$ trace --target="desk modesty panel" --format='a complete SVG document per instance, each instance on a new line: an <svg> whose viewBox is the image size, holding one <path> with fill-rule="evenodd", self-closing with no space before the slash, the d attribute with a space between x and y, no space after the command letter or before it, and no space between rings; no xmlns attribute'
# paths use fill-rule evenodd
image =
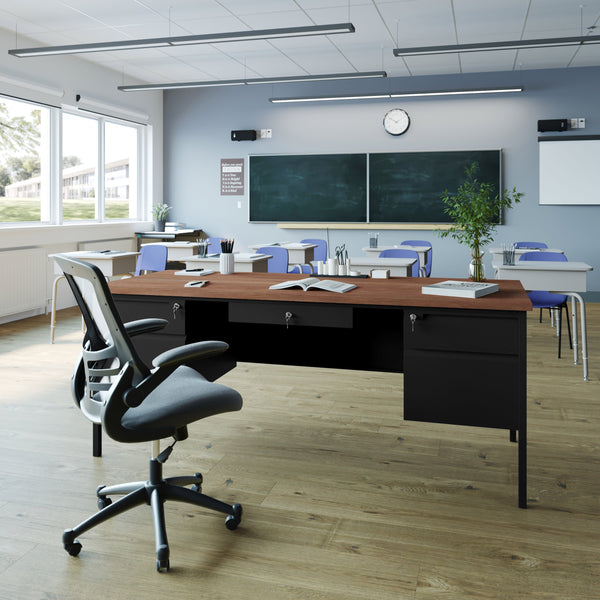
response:
<svg viewBox="0 0 600 600"><path fill-rule="evenodd" d="M165 318L170 322L161 332L132 338L145 361L171 347L204 339L218 339L228 342L231 349L208 366L198 365L210 377L217 377L231 369L239 361L404 373L404 419L411 420L506 429L519 434L519 506L526 507L526 311L531 310L531 304L519 281L500 281L498 293L476 299L430 296L421 293L421 286L443 279L394 278L383 280L355 279L356 288L343 294L315 290L306 292L299 289L269 290L269 286L284 280L301 279L301 275L261 273L204 276L211 283L201 288L184 288L185 278L166 271L109 283L117 306L124 321L153 316Z"/></svg>

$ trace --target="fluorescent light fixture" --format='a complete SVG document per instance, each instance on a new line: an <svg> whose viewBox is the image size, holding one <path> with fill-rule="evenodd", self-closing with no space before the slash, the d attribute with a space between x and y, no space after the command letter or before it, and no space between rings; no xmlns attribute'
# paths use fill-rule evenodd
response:
<svg viewBox="0 0 600 600"><path fill-rule="evenodd" d="M387 77L387 73L384 71L368 72L342 73L331 74L279 77L249 79L227 80L215 80L192 82L153 84L123 85L117 88L122 91L143 91L165 89L179 89L209 87L264 84L267 83L285 83L305 81L334 80L360 78L368 78Z"/></svg>
<svg viewBox="0 0 600 600"><path fill-rule="evenodd" d="M377 93L365 94L325 96L274 98L268 100L273 103L313 102L333 101L360 100L390 98L439 96L454 95L485 94L506 93L522 92L524 87L514 87L512 88L495 88L485 89L463 90L432 91L418 92Z"/></svg>
<svg viewBox="0 0 600 600"><path fill-rule="evenodd" d="M172 37L103 42L58 46L52 46L15 49L8 50L9 54L19 57L44 56L134 49L179 46L177 45L211 44L242 41L323 35L329 35L343 33L353 33L355 29L352 23L334 24L259 30L252 30L211 34L180 36Z"/></svg>
<svg viewBox="0 0 600 600"><path fill-rule="evenodd" d="M420 92L407 92L391 93L390 96L394 98L401 97L418 97L435 96L458 95L480 94L499 93L514 93L523 91L523 87L514 87L512 88L477 89L473 90L454 90L442 91Z"/></svg>
<svg viewBox="0 0 600 600"><path fill-rule="evenodd" d="M19 78L11 77L0 73L0 82L2 82L17 87L35 91L60 98L62 98L64 94L64 90L62 89L49 86L35 82L26 81Z"/></svg>
<svg viewBox="0 0 600 600"><path fill-rule="evenodd" d="M395 57L419 56L473 52L526 49L537 48L544 48L566 46L578 46L586 44L596 44L600 43L600 35L592 36L579 36L559 38L550 38L508 41L488 42L464 44L422 47L402 48L397 48L392 51Z"/></svg>
<svg viewBox="0 0 600 600"><path fill-rule="evenodd" d="M348 95L326 96L300 97L274 98L270 98L269 101L273 103L312 102L334 101L357 100L385 98L390 98L390 93L382 93L380 94L364 94Z"/></svg>
<svg viewBox="0 0 600 600"><path fill-rule="evenodd" d="M128 118L140 122L147 122L149 119L149 115L143 112L113 104L100 101L90 98L77 95L76 98L76 106L78 110L97 113L108 116Z"/></svg>

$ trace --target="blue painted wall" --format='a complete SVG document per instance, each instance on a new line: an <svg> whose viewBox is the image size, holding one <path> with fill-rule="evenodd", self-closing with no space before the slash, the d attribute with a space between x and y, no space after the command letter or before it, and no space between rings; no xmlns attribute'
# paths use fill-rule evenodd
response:
<svg viewBox="0 0 600 600"><path fill-rule="evenodd" d="M220 196L220 158L247 158L249 154L264 154L420 151L503 148L503 186L525 193L521 203L506 214L504 224L497 229L495 243L526 239L544 241L553 247L563 248L569 259L600 266L600 206L539 206L537 119L586 117L586 128L568 134L600 135L600 68L583 68L397 79L246 86L242 87L169 91L164 96L164 200L174 206L171 219L202 227L208 234L235 237L237 250L246 250L248 244L273 240L298 240L304 237L325 237L325 232L314 230L281 230L274 224L248 224L247 187L245 196ZM287 104L270 104L269 97L355 93L491 87L522 85L526 91L518 94ZM431 231L380 230L380 244L395 243L411 238L432 240L434 247L433 276L466 277L469 251L451 239L441 239ZM384 132L381 118L391 106L405 108L412 119L408 133L396 138ZM352 255L360 255L367 240L367 230L329 230L330 246L345 242ZM231 142L231 129L259 129L272 128L273 137L252 142ZM588 287L600 301L600 268L588 275ZM486 257L486 272L491 273L490 259Z"/></svg>

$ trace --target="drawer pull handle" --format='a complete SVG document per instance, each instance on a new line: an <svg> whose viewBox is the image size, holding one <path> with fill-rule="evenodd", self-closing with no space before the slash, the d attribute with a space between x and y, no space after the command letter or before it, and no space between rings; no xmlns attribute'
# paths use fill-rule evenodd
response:
<svg viewBox="0 0 600 600"><path fill-rule="evenodd" d="M285 315L286 329L289 329L289 323L293 316L293 315L290 311L286 311Z"/></svg>

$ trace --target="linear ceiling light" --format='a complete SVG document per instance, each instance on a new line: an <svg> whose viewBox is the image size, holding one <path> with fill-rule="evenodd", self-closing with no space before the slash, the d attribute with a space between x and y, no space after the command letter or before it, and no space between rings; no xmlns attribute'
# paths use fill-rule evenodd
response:
<svg viewBox="0 0 600 600"><path fill-rule="evenodd" d="M269 102L276 103L309 102L332 101L360 100L371 99L411 97L422 97L433 96L456 95L481 94L508 93L519 92L523 91L524 87L515 87L513 88L496 88L484 89L417 92L378 93L366 94L326 96L300 97L274 98L269 98Z"/></svg>
<svg viewBox="0 0 600 600"><path fill-rule="evenodd" d="M352 23L340 23L336 24L245 31L159 38L151 38L132 40L104 42L58 46L52 46L15 49L8 50L9 54L19 57L43 56L119 50L176 46L180 45L211 44L241 41L337 34L342 33L353 33L355 29Z"/></svg>
<svg viewBox="0 0 600 600"><path fill-rule="evenodd" d="M596 44L600 43L600 35L592 36L579 36L559 38L550 38L508 41L490 42L425 47L397 48L393 50L394 56L399 57L432 55L471 52L526 49L537 48L545 48L559 46L578 46L586 44Z"/></svg>
<svg viewBox="0 0 600 600"><path fill-rule="evenodd" d="M166 89L178 89L208 87L245 85L252 85L270 83L281 83L305 81L332 80L359 78L370 78L387 77L386 71L375 71L373 72L339 73L333 74L312 75L248 79L228 80L216 80L192 82L129 85L117 86L120 91L142 91Z"/></svg>

